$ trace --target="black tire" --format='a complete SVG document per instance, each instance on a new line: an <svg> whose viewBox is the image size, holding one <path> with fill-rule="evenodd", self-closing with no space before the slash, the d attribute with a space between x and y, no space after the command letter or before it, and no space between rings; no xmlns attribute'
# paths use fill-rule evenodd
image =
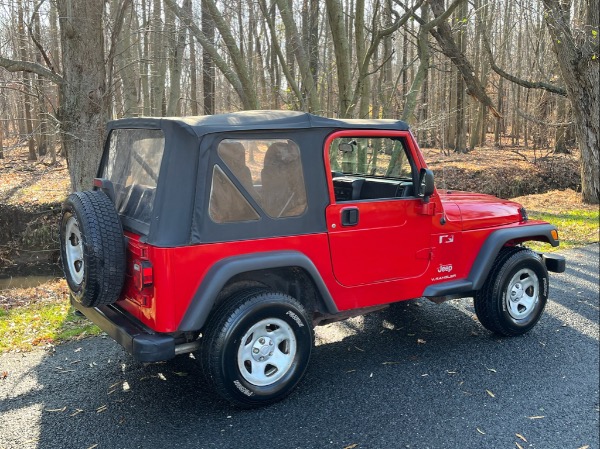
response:
<svg viewBox="0 0 600 449"><path fill-rule="evenodd" d="M549 281L548 272L539 255L532 251L521 247L502 248L498 255L484 285L474 296L474 305L476 314L480 322L486 329L503 336L515 336L524 334L533 328L541 317L547 301Z"/></svg>
<svg viewBox="0 0 600 449"><path fill-rule="evenodd" d="M87 191L72 193L63 204L60 225L61 263L72 297L85 307L94 307L113 303L118 299L124 283L126 266L125 243L121 224L113 203L103 191Z"/></svg>
<svg viewBox="0 0 600 449"><path fill-rule="evenodd" d="M201 360L206 378L218 394L236 406L246 408L268 405L284 398L293 390L304 375L310 359L314 338L312 323L302 305L295 299L287 295L264 289L249 289L235 294L223 302L210 317L209 323L203 333L203 342L201 352Z"/></svg>

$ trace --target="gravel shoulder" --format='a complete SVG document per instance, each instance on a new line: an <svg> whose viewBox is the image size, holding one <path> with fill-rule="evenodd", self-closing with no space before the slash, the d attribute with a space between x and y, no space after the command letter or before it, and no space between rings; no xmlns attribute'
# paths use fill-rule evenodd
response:
<svg viewBox="0 0 600 449"><path fill-rule="evenodd" d="M0 448L229 448L252 447L289 448L518 448L599 448L599 244L565 252L568 265L567 273L551 275L550 302L539 324L525 336L506 339L492 336L475 321L471 299L456 300L438 306L424 300L317 329L317 345L305 380L287 400L261 410L239 411L223 403L203 384L200 369L191 357L181 357L167 363L145 365L137 363L109 338L97 337L27 353L0 354Z"/></svg>

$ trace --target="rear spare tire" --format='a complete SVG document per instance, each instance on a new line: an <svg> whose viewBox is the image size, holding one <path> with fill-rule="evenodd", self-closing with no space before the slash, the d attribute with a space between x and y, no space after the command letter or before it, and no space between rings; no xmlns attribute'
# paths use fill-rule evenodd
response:
<svg viewBox="0 0 600 449"><path fill-rule="evenodd" d="M87 191L71 193L63 204L60 225L61 263L68 285L75 300L87 307L94 307L114 303L118 298L124 284L126 261L123 231L118 215L109 197L103 191Z"/></svg>

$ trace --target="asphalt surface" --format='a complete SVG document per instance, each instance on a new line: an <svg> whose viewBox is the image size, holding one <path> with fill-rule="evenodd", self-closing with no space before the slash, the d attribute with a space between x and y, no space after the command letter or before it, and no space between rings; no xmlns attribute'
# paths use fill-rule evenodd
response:
<svg viewBox="0 0 600 449"><path fill-rule="evenodd" d="M7 374L0 382L0 448L320 448L351 449L378 448L584 448L599 449L599 280L599 251L598 244L567 252L568 272L551 275L551 299L539 324L524 337L497 338L482 328L474 318L471 300L457 300L438 305L423 301L317 329L318 340L306 378L289 398L268 408L246 411L237 410L222 402L204 384L195 360L184 356L168 363L144 365L135 362L108 338L93 338L27 354L0 355L0 375Z"/></svg>

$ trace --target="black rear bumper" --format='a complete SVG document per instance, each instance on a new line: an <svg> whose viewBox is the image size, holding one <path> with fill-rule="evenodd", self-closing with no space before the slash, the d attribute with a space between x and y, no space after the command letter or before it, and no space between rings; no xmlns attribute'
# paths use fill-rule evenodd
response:
<svg viewBox="0 0 600 449"><path fill-rule="evenodd" d="M140 323L135 322L118 308L112 305L91 308L83 306L71 297L71 304L116 341L139 362L156 362L171 359L176 355L175 348L175 339L169 335L154 333Z"/></svg>

